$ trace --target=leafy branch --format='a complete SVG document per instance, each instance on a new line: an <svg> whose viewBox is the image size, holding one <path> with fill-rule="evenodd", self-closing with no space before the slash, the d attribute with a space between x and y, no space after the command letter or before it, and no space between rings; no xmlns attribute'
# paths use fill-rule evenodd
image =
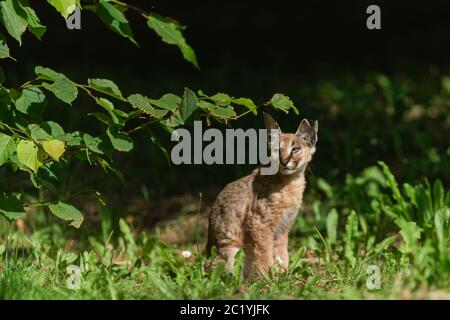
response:
<svg viewBox="0 0 450 320"><path fill-rule="evenodd" d="M57 177L54 167L67 170L73 161L84 161L114 173L123 181L123 175L112 165L113 152L130 152L134 147L134 140L130 135L142 130L146 131L150 139L167 157L167 152L149 126L159 126L169 133L179 127L189 125L193 120L205 118L228 123L250 114L257 115L258 108L271 106L286 113L292 110L298 114L297 109L288 97L278 93L263 104L257 105L249 98L241 97L237 98L225 93L207 95L200 90L196 93L186 87L181 95L167 93L159 98L151 98L139 93L124 96L118 86L112 80L97 78L88 79L86 83L76 83L64 74L46 67L37 66L34 70L36 76L16 88L9 88L4 85L6 77L0 66L0 167L8 165L16 172L25 172L29 174L32 185L41 192L43 187L55 189L52 185ZM152 13L118 0L97 0L83 6L79 0L47 0L66 20L77 7L93 11L110 29L137 44L125 13L129 10L136 12L146 19L147 25L159 35L164 42L178 47L186 60L198 67L195 52L187 43L182 33L185 28L175 20ZM98 137L82 131L67 132L58 122L41 120L50 95L70 107L76 102L80 91L90 97L100 109L88 114L98 120L103 131ZM0 0L0 19L7 33L20 44L24 32L28 30L40 40L46 32L46 28L30 5L28 0ZM58 194L54 192L55 200L26 205L43 207L60 218L71 222L72 226L79 227L84 219L81 212L73 206L60 200ZM26 214L22 200L23 193L1 191L0 196L0 214L10 219L22 218ZM12 58L4 35L0 31L0 59Z"/></svg>

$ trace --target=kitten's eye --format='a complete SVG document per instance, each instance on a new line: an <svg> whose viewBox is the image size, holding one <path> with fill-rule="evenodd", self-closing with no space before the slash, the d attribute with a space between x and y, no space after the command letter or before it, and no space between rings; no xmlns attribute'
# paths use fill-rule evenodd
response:
<svg viewBox="0 0 450 320"><path fill-rule="evenodd" d="M291 150L292 153L297 153L302 149L299 147L293 147Z"/></svg>

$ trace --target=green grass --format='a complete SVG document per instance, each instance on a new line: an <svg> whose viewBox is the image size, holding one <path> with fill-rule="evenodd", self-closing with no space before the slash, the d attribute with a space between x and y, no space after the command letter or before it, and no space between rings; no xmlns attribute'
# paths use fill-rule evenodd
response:
<svg viewBox="0 0 450 320"><path fill-rule="evenodd" d="M103 219L99 228L77 233L58 223L45 223L44 214L34 217L35 230L22 230L14 223L0 220L0 299L310 299L387 299L410 298L450 298L450 250L449 246L450 190L445 190L439 180L432 184L427 181L413 186L405 183L400 188L387 166L381 165L368 168L356 177L348 176L344 186L331 186L325 180L312 177L304 214L299 215L290 236L291 260L289 269L285 272L274 269L271 275L252 283L246 282L238 276L223 273L220 269L208 274L204 268L206 262L204 254L205 212L199 218L182 216L173 222L159 225L157 232L136 232L122 219L117 221L117 229L105 210L100 212ZM181 229L182 221L194 221L190 239L174 246L162 242L161 230L174 227L173 233ZM380 270L381 289L367 288L368 267L376 265ZM70 270L75 265L81 275L79 289L68 288L72 282ZM239 251L234 274L239 275L245 255ZM191 257L182 256L185 249L192 253Z"/></svg>

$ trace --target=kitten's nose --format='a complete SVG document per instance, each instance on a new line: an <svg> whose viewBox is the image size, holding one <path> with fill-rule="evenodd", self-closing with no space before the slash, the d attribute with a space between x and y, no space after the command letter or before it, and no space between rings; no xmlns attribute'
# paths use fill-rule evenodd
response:
<svg viewBox="0 0 450 320"><path fill-rule="evenodd" d="M290 159L280 159L281 164L285 166L288 164L289 160Z"/></svg>

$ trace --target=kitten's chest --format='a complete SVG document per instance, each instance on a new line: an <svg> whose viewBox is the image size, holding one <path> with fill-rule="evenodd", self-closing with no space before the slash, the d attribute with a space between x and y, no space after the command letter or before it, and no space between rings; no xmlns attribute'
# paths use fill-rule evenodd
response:
<svg viewBox="0 0 450 320"><path fill-rule="evenodd" d="M276 220L275 225L273 229L273 235L275 238L284 233L288 231L294 222L297 215L297 213L299 209L299 207L293 207L285 210Z"/></svg>
<svg viewBox="0 0 450 320"><path fill-rule="evenodd" d="M276 197L276 199L272 199L272 219L273 233L275 237L287 231L291 227L294 222L302 203L302 201L304 186L300 185L286 190L282 190Z"/></svg>

